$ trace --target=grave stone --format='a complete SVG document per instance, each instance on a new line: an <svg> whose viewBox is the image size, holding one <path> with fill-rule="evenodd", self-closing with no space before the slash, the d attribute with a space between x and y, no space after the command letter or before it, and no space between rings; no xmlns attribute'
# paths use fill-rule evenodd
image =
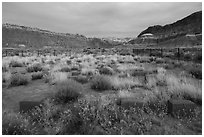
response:
<svg viewBox="0 0 204 137"><path fill-rule="evenodd" d="M20 101L19 104L20 108L20 112L27 112L32 111L30 110L37 108L35 107L40 107L42 103L43 102L31 101Z"/></svg>
<svg viewBox="0 0 204 137"><path fill-rule="evenodd" d="M139 100L135 98L123 97L125 98L119 98L116 102L116 104L127 109L129 109L131 107L142 109L143 109L143 108L145 104L146 103L142 100Z"/></svg>
<svg viewBox="0 0 204 137"><path fill-rule="evenodd" d="M168 104L168 113L172 115L174 117L188 117L193 115L193 112L196 107L196 104L188 100L179 100L171 99L173 100L169 100L167 104Z"/></svg>

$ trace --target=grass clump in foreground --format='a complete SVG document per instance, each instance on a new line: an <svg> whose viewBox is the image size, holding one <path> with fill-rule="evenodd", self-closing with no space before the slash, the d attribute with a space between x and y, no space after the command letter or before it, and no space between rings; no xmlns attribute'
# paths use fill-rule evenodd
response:
<svg viewBox="0 0 204 137"><path fill-rule="evenodd" d="M94 77L91 82L91 88L95 90L100 91L112 89L112 86L110 77L102 75L98 75Z"/></svg>
<svg viewBox="0 0 204 137"><path fill-rule="evenodd" d="M32 131L32 129L29 123L28 119L24 118L23 116L18 113L10 112L7 110L3 112L2 113L2 134L5 135L26 135L33 134Z"/></svg>
<svg viewBox="0 0 204 137"><path fill-rule="evenodd" d="M9 64L10 67L23 67L24 66L23 63L13 60L11 60L11 62Z"/></svg>
<svg viewBox="0 0 204 137"><path fill-rule="evenodd" d="M84 84L88 82L89 80L90 79L86 76L80 75L76 77L75 76L74 80L82 84Z"/></svg>
<svg viewBox="0 0 204 137"><path fill-rule="evenodd" d="M35 72L37 73L33 73L32 76L32 80L41 79L42 79L43 75L43 73L41 72Z"/></svg>
<svg viewBox="0 0 204 137"><path fill-rule="evenodd" d="M40 63L35 63L31 65L26 68L28 70L26 71L30 73L31 72L35 72L42 71L43 68L42 67Z"/></svg>
<svg viewBox="0 0 204 137"><path fill-rule="evenodd" d="M12 75L11 74L10 82L10 86L14 86L27 85L28 84L28 80L27 76L26 76L22 74L17 73Z"/></svg>
<svg viewBox="0 0 204 137"><path fill-rule="evenodd" d="M194 67L195 68L190 68L189 73L194 77L198 79L202 79L202 68L198 68Z"/></svg>
<svg viewBox="0 0 204 137"><path fill-rule="evenodd" d="M55 100L60 103L66 103L75 101L81 96L81 92L83 92L83 86L79 83L74 80L70 79L68 79L64 81L61 81L56 85L57 91L54 96Z"/></svg>

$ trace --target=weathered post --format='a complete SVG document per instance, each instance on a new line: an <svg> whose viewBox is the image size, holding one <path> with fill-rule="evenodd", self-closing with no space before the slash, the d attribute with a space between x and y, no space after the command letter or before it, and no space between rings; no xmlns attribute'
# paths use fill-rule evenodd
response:
<svg viewBox="0 0 204 137"><path fill-rule="evenodd" d="M180 48L178 48L177 51L177 57L179 61L180 58Z"/></svg>
<svg viewBox="0 0 204 137"><path fill-rule="evenodd" d="M54 57L56 55L55 51L56 53L55 49L53 55L54 53Z"/></svg>
<svg viewBox="0 0 204 137"><path fill-rule="evenodd" d="M6 55L7 57L7 50L5 50Z"/></svg>
<svg viewBox="0 0 204 137"><path fill-rule="evenodd" d="M22 51L22 58L24 56L23 51L22 49L21 53Z"/></svg>
<svg viewBox="0 0 204 137"><path fill-rule="evenodd" d="M161 50L161 58L163 55L163 48L159 49Z"/></svg>
<svg viewBox="0 0 204 137"><path fill-rule="evenodd" d="M152 49L150 48L149 50L150 54L149 52L150 56L152 56Z"/></svg>

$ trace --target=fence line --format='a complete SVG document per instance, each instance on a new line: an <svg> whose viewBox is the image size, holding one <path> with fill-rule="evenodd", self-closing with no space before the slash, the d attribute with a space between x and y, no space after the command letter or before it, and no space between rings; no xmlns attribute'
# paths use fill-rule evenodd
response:
<svg viewBox="0 0 204 137"><path fill-rule="evenodd" d="M179 57L181 56L181 52L190 51L202 51L202 47L198 46L200 47L184 47L168 48L133 48L128 50L132 50L133 54L140 55L138 54L144 53L142 54L149 53L149 55L153 55L156 50L162 58L163 54L164 56L164 52L173 52L177 54L177 57ZM15 49L9 48L11 49L2 49L2 55L5 54L5 56L9 56L11 53L15 55L22 56L24 56L31 53L37 53L37 56L44 55L48 53L51 55L57 56L59 54L65 53L65 54L70 52L72 50L67 49L61 50L63 49L58 50L54 49L36 49L38 50L32 49Z"/></svg>

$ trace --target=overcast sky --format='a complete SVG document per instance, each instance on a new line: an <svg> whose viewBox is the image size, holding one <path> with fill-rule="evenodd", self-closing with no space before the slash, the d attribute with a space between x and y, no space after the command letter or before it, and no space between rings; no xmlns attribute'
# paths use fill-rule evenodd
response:
<svg viewBox="0 0 204 137"><path fill-rule="evenodd" d="M194 12L202 10L202 3L180 3L176 2L168 3L143 3L139 2L131 3L69 3L30 3L32 2L26 3L7 3L3 2L2 13L3 23L9 23L39 28L57 32L71 33L76 34L76 33L91 37L95 36L96 37L135 37L142 31L148 27L152 25L163 25L175 22L176 21L193 13Z"/></svg>

